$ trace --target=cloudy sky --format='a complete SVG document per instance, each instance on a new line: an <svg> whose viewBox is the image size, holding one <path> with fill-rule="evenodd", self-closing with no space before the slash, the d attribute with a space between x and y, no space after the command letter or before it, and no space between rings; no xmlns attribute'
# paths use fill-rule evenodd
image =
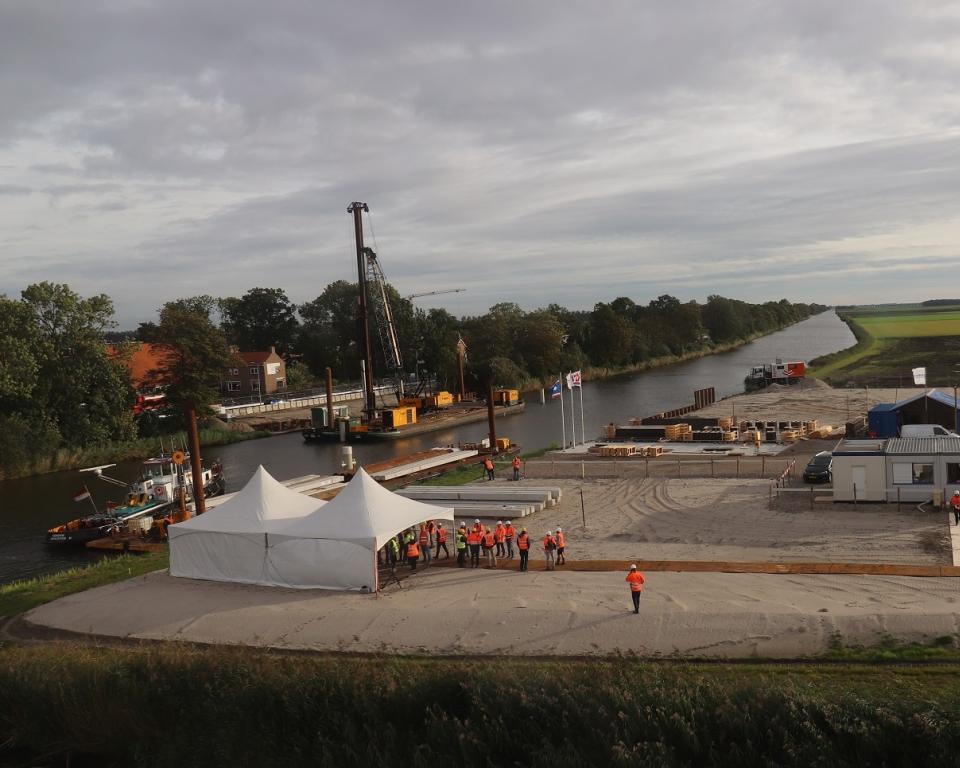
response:
<svg viewBox="0 0 960 768"><path fill-rule="evenodd" d="M332 280L356 278L349 202L367 201L383 269L402 294L463 286L467 292L418 301L465 315L508 300L530 309L553 301L582 309L623 294L643 303L662 293L701 299L712 292L752 300L775 298L853 303L960 295L960 7L953 3L828 1L574 2L547 0L328 3L236 0L0 0L0 292L12 296L39 279L65 282L81 293L110 293L123 328L151 318L162 301L193 294L238 295L255 286L283 288L294 302L310 301Z"/></svg>

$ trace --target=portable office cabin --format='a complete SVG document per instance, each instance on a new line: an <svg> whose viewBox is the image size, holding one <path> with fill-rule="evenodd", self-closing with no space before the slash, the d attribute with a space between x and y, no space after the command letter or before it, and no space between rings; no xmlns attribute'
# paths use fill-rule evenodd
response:
<svg viewBox="0 0 960 768"><path fill-rule="evenodd" d="M884 451L885 440L868 439L870 440L844 440L833 450L832 479L834 492L833 501L886 501L886 471Z"/></svg>
<svg viewBox="0 0 960 768"><path fill-rule="evenodd" d="M919 437L915 438L897 438L888 440L885 447L887 487L887 501L896 501L898 496L904 501L928 501L934 498L935 491L948 496L955 490L960 490L960 437Z"/></svg>

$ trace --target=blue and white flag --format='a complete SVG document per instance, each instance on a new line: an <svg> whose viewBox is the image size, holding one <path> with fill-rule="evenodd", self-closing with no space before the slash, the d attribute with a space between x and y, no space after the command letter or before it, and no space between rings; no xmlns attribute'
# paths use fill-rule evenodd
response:
<svg viewBox="0 0 960 768"><path fill-rule="evenodd" d="M553 386L549 390L551 398L554 399L558 398L562 396L562 385L560 380L558 379Z"/></svg>

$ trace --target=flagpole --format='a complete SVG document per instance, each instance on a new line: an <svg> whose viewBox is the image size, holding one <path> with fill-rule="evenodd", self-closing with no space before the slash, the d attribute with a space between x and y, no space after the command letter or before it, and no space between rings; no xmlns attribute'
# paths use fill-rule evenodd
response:
<svg viewBox="0 0 960 768"><path fill-rule="evenodd" d="M581 414L581 441L585 446L585 434L584 421L583 400L582 391L583 393L582 378L582 373L581 375L579 387L580 402Z"/></svg>
<svg viewBox="0 0 960 768"><path fill-rule="evenodd" d="M84 485L84 490L87 494L95 513L98 513L95 502L86 485Z"/></svg>
<svg viewBox="0 0 960 768"><path fill-rule="evenodd" d="M563 378L562 373L558 376L558 382L560 386L561 420L562 432L562 438L563 442L561 447L563 451L566 449L565 430L565 421L563 397Z"/></svg>
<svg viewBox="0 0 960 768"><path fill-rule="evenodd" d="M568 388L570 392L571 400L571 420L572 438L573 446L576 447L575 418L575 407L573 393L573 388L569 384L569 378L568 380Z"/></svg>

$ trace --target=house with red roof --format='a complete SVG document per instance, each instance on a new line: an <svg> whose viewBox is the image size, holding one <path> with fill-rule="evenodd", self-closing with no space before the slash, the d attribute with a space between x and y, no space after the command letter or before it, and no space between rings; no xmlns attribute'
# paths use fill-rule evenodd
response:
<svg viewBox="0 0 960 768"><path fill-rule="evenodd" d="M276 348L272 347L267 351L238 352L239 361L235 366L223 369L221 376L221 393L227 397L264 396L286 391L286 379L285 362L276 352Z"/></svg>

